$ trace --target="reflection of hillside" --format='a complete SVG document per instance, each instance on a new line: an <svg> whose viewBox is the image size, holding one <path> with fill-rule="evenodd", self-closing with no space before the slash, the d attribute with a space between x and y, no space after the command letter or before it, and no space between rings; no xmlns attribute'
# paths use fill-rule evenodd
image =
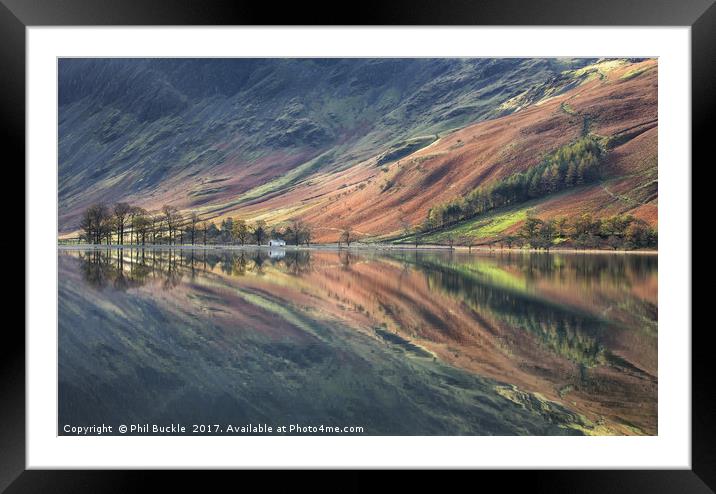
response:
<svg viewBox="0 0 716 494"><path fill-rule="evenodd" d="M603 363L605 349L597 340L596 335L604 330L605 324L595 318L564 309L550 303L519 295L514 292L477 281L443 267L420 266L425 272L431 288L444 290L451 295L460 299L479 314L486 314L505 322L511 327L525 330L536 336L538 341L554 353L580 364L590 367Z"/></svg>
<svg viewBox="0 0 716 494"><path fill-rule="evenodd" d="M549 255L543 254L500 253L493 256L452 256L448 258L426 254L416 260L410 257L405 258L426 272L441 273L442 281L434 286L438 289L447 289L459 296L483 286L483 292L470 297L474 304L480 304L479 311L488 310L514 327L520 327L539 335L550 347L587 365L592 365L593 356L600 360L600 347L605 346L630 360L639 362L641 368L655 375L657 366L656 344L657 324L656 288L657 278L657 258L650 256Z"/></svg>
<svg viewBox="0 0 716 494"><path fill-rule="evenodd" d="M173 286L168 280L183 284L200 306L184 308L189 315L205 312L233 326L257 325L259 316L246 304L272 311L295 326L304 324L284 312L289 308L316 321L333 324L337 320L411 356L432 355L453 366L504 382L564 404L617 433L656 432L656 334L643 330L638 318L622 316L625 307L651 307L652 301L639 295L656 275L656 262L639 256L464 256L459 254L410 252L385 254L348 252L288 251L283 258L270 258L265 250L236 251L157 251L120 256L117 252L81 254L84 274L92 285L103 286L121 277L129 288L152 280L162 287ZM645 309L639 316L656 328L656 313ZM270 334L276 328L267 322L260 331Z"/></svg>
<svg viewBox="0 0 716 494"><path fill-rule="evenodd" d="M518 275L509 281L499 276L497 283L468 276L461 270L460 262L453 259L451 270L449 256L438 256L443 266L430 261L431 255L422 256L413 253L397 257L396 262L357 263L347 277L333 269L319 269L312 273L310 284L336 300L338 308L347 306L356 312L343 314L357 320L363 315L372 323L384 326L429 349L451 364L541 393L552 399L576 402L581 410L594 418L609 417L615 430L628 431L631 423L646 432L654 430L656 410L656 377L642 372L650 366L618 351L621 337L635 338L635 330L616 327L597 315L602 307L592 307L591 312L560 304L553 298L545 299L529 290ZM581 277L563 265L558 271L543 264L540 269L532 269L533 277L541 283L546 282L538 274L559 271L567 278ZM655 350L656 339L641 334L641 345ZM494 270L490 259L486 259L488 273ZM585 272L583 267L574 267Z"/></svg>
<svg viewBox="0 0 716 494"><path fill-rule="evenodd" d="M418 347L390 332L374 334L356 330L356 326L331 317L330 302L309 292L315 274L324 270L346 274L367 264L355 262L345 271L334 254L318 256L318 265L310 269L314 257L302 254L274 264L260 253L196 256L172 255L121 256L117 252L98 255L62 255L59 261L59 420L75 424L143 422L226 423L313 423L365 425L367 434L577 434L584 420L564 407L551 404L548 412L524 408L495 389L494 382L435 360ZM112 290L112 283L106 283L107 290L97 290L85 276L86 271L99 272L106 279L132 279L137 289ZM169 290L164 289L167 279L181 280ZM399 346L415 358L394 350Z"/></svg>

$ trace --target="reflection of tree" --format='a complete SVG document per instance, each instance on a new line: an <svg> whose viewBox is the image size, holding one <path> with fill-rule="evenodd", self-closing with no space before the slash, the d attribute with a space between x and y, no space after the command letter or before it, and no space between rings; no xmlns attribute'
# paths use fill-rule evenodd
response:
<svg viewBox="0 0 716 494"><path fill-rule="evenodd" d="M99 288L103 288L107 285L108 281L111 277L110 272L112 267L108 263L109 257L104 255L98 250L88 251L89 252L80 253L81 269L84 279L91 285Z"/></svg>
<svg viewBox="0 0 716 494"><path fill-rule="evenodd" d="M339 259L343 270L349 270L353 259L353 255L348 251L340 251L338 255L339 255Z"/></svg>
<svg viewBox="0 0 716 494"><path fill-rule="evenodd" d="M177 286L181 281L184 262L183 258L177 256L175 252L163 252L159 253L152 251L149 257L145 251L135 251L127 249L103 250L98 249L85 252L80 252L78 257L81 264L81 271L85 280L91 285L101 289L110 286L115 290L122 291L143 285L150 279L161 279L166 288Z"/></svg>
<svg viewBox="0 0 716 494"><path fill-rule="evenodd" d="M552 352L579 364L589 367L605 363L605 349L599 340L606 327L606 323L592 316L574 311L503 288L479 281L455 270L433 266L432 270L424 267L431 287L440 288L465 302L478 313L487 312L496 318L505 322L511 327L528 331L546 348Z"/></svg>
<svg viewBox="0 0 716 494"><path fill-rule="evenodd" d="M123 251L119 250L116 259L116 274L114 277L113 285L114 289L120 291L124 291L128 288L129 284L129 280L125 277L124 270L124 258Z"/></svg>
<svg viewBox="0 0 716 494"><path fill-rule="evenodd" d="M260 275L264 274L263 268L266 258L265 254L264 256L261 251L256 251L252 259L252 264L251 271L255 273Z"/></svg>
<svg viewBox="0 0 716 494"><path fill-rule="evenodd" d="M189 254L188 265L188 266L190 270L190 275L191 279L194 279L196 275L195 260L195 254L194 250L191 250Z"/></svg>
<svg viewBox="0 0 716 494"><path fill-rule="evenodd" d="M244 276L246 272L247 266L247 261L246 256L244 251L241 251L240 255L234 260L232 274L239 276Z"/></svg>
<svg viewBox="0 0 716 494"><path fill-rule="evenodd" d="M527 330L537 337L544 346L555 353L587 368L606 363L605 349L591 333L599 333L602 328L598 321L559 311L532 311L528 310L513 312L509 314L501 313L502 318L515 327Z"/></svg>
<svg viewBox="0 0 716 494"><path fill-rule="evenodd" d="M168 268L165 275L163 286L165 289L169 289L179 285L181 282L183 275L181 269L181 257L175 256L173 252L169 254L171 255L167 264ZM177 262L179 262L179 266L177 266Z"/></svg>
<svg viewBox="0 0 716 494"><path fill-rule="evenodd" d="M186 275L193 280L198 272L214 271L217 265L222 274L233 276L245 276L248 271L257 274L264 274L267 263L279 270L299 276L311 269L311 253L307 251L290 251L282 258L270 258L265 251L209 252L197 250L118 249L112 250L102 250L98 249L79 253L84 278L92 285L101 288L111 283L114 289L122 290L141 285L150 280L161 281L164 287L171 288L180 284Z"/></svg>
<svg viewBox="0 0 716 494"><path fill-rule="evenodd" d="M497 253L493 258L500 266L504 266L513 271L521 273L528 285L541 281L553 282L568 281L576 282L583 286L607 283L622 290L628 290L633 286L646 280L656 273L658 262L657 256L643 255L564 254L527 252L508 252ZM470 270L472 266L479 267L487 262L478 255L445 254L426 252L415 252L411 255L407 253L395 252L390 255L402 261L417 265L425 263L454 267L459 270L463 268Z"/></svg>
<svg viewBox="0 0 716 494"><path fill-rule="evenodd" d="M544 279L564 279L567 273L576 280L587 284L596 281L607 279L613 284L626 288L630 288L634 282L642 281L656 270L657 260L656 256L615 256L583 254L579 255L554 255L546 253L507 253L500 256L500 260L519 267L529 281Z"/></svg>
<svg viewBox="0 0 716 494"><path fill-rule="evenodd" d="M136 262L132 263L132 270L130 276L140 284L146 283L147 279L153 274L153 270L151 266L147 264L146 258L139 258Z"/></svg>
<svg viewBox="0 0 716 494"><path fill-rule="evenodd" d="M286 256L282 260L287 272L288 272L294 275L299 275L311 271L311 255L309 251L293 251L287 252Z"/></svg>
<svg viewBox="0 0 716 494"><path fill-rule="evenodd" d="M233 255L227 252L221 256L220 267L222 273L230 275L234 269L234 262Z"/></svg>
<svg viewBox="0 0 716 494"><path fill-rule="evenodd" d="M557 282L575 282L579 284L608 282L622 288L630 286L637 279L653 275L656 269L656 259L648 257L604 256L566 256L543 254L504 253L499 256L497 266L492 259L482 259L471 256L443 256L428 252L420 257L413 255L399 257L402 261L411 263L424 272L429 285L434 289L440 289L461 300L478 313L487 313L511 327L529 332L549 351L576 363L585 369L605 363L609 357L601 341L609 324L598 317L552 302L534 297L530 292L510 286L510 272L523 274L521 278L528 286L538 281Z"/></svg>

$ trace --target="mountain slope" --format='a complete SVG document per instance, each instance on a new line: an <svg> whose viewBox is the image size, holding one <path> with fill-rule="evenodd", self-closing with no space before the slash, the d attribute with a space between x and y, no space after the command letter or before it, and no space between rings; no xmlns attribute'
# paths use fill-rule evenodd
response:
<svg viewBox="0 0 716 494"><path fill-rule="evenodd" d="M562 94L533 102L516 113L467 126L389 165L379 165L376 156L344 171L321 174L277 197L264 197L245 205L240 212L248 217L261 216L271 222L277 222L297 214L311 224L320 226L318 238L324 241L336 240L340 229L347 226L366 236L388 237L399 234L406 224L417 225L425 219L431 207L465 195L478 186L486 186L535 166L551 153L585 135L601 142L605 149L598 180L557 195L548 195L530 204L532 210L544 218L588 212L599 216L629 212L655 226L657 219L657 61L627 62L599 64L596 72ZM494 237L519 226L519 220L489 233L487 237Z"/></svg>
<svg viewBox="0 0 716 494"><path fill-rule="evenodd" d="M423 224L431 208L466 197L471 192L528 172L565 147L587 137L602 148L598 178L457 224L426 236L425 241L441 241L452 232L489 241L518 230L528 213L544 219L588 213L603 216L627 212L656 226L658 197L657 161L657 60L459 59L384 59L72 60L60 62L60 233L75 231L81 210L95 201L128 201L154 211L167 204L200 212L202 218L218 222L225 218L263 219L276 226L298 217L312 226L316 242L336 241L342 228L349 227L365 239L398 238L407 226Z"/></svg>
<svg viewBox="0 0 716 494"><path fill-rule="evenodd" d="M371 157L380 156L387 163L434 141L435 134L517 110L544 95L540 87L559 92L578 82L579 77L564 78L564 70L576 71L590 64L590 60L533 59L60 59L59 66L59 232L76 230L81 210L96 201L128 201L154 210L169 202L181 208L200 209L207 218L240 210L245 202L285 192L315 174L345 170Z"/></svg>

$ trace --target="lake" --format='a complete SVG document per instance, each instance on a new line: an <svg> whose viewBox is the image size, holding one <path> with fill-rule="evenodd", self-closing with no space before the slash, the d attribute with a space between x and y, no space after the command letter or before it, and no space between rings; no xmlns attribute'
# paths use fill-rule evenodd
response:
<svg viewBox="0 0 716 494"><path fill-rule="evenodd" d="M114 435L120 424L135 425L133 434L153 433L168 434L515 435L652 435L657 433L657 255L429 251L425 250L162 250L158 249L58 250L59 288L59 434L73 434L64 428L109 424Z"/></svg>

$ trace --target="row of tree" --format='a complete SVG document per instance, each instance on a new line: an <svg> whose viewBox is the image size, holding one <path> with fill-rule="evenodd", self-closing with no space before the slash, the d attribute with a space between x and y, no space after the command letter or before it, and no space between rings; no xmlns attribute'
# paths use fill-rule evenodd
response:
<svg viewBox="0 0 716 494"><path fill-rule="evenodd" d="M509 236L504 239L504 243L510 247L514 245L528 245L533 248L548 250L557 243L571 245L577 248L597 248L608 247L615 250L622 249L656 248L658 241L657 231L644 221L627 214L615 215L604 219L594 218L589 214L584 214L571 219L565 218L554 219L545 221L534 217L528 217L516 236Z"/></svg>
<svg viewBox="0 0 716 494"><path fill-rule="evenodd" d="M603 152L599 144L594 138L587 136L560 148L541 162L525 171L513 174L490 185L478 187L466 195L436 206L430 209L422 227L425 232L444 227L479 215L497 208L519 203L535 198L541 197L590 182L599 178L599 164Z"/></svg>
<svg viewBox="0 0 716 494"><path fill-rule="evenodd" d="M295 245L310 245L312 238L312 229L301 220L295 219L286 225L269 227L263 219L250 224L242 219L225 218L218 227L214 222L199 219L199 214L193 211L185 215L172 205L165 205L160 211L150 212L140 207L133 206L125 202L119 202L110 207L102 203L93 204L84 211L80 223L81 232L80 239L90 244L142 244L167 244L171 245L196 244L245 244L255 243L260 246L267 242L269 238L280 239Z"/></svg>

